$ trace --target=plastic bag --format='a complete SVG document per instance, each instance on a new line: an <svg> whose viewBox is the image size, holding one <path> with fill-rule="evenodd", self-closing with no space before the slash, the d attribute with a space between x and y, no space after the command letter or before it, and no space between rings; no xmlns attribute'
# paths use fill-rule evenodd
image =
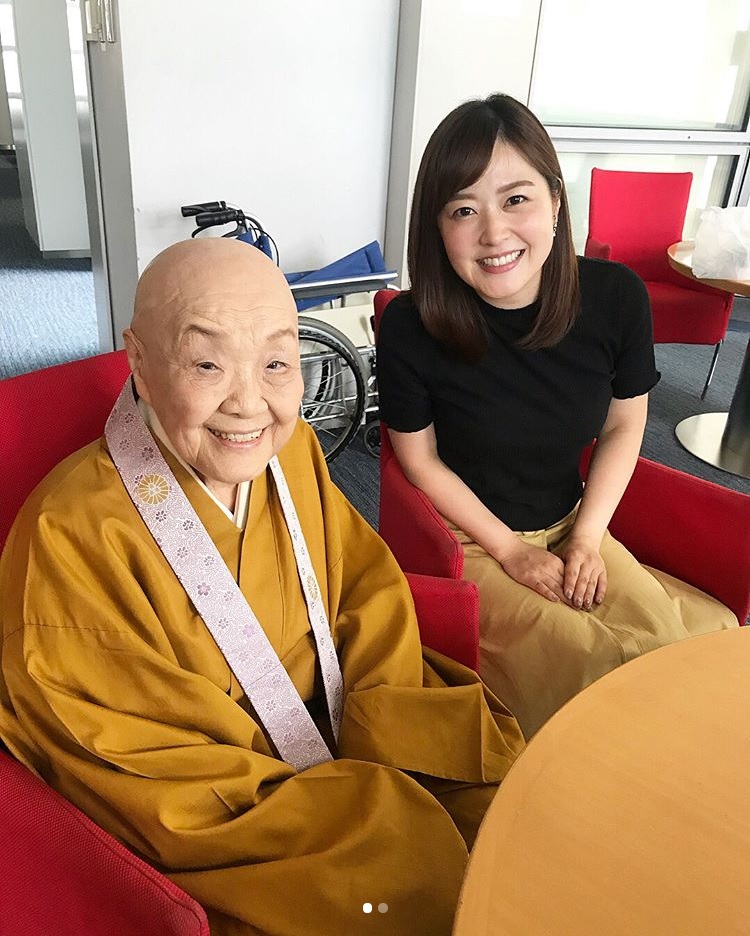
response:
<svg viewBox="0 0 750 936"><path fill-rule="evenodd" d="M701 213L701 220L696 234L692 262L692 273L699 278L706 278L736 280L750 280L750 207L730 207L726 208L710 207Z"/></svg>

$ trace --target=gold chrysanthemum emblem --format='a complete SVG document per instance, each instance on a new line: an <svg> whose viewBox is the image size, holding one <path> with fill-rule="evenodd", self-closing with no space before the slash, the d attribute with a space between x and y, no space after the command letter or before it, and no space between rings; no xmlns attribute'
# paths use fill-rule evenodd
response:
<svg viewBox="0 0 750 936"><path fill-rule="evenodd" d="M170 489L167 479L160 475L156 474L150 474L144 476L139 482L137 486L137 494L140 500L150 505L155 505L161 503L167 498Z"/></svg>

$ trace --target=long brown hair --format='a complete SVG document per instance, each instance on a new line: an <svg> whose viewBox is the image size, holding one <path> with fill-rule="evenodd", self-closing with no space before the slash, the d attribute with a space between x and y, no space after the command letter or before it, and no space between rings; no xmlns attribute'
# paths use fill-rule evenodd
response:
<svg viewBox="0 0 750 936"><path fill-rule="evenodd" d="M540 307L531 331L518 343L532 351L557 344L571 328L580 309L580 293L577 261L573 244L569 212L558 159L548 134L536 116L520 102L505 94L494 94L483 100L471 100L460 105L444 118L430 138L420 164L411 209L407 255L411 293L426 329L435 339L465 359L475 362L487 347L487 328L479 309L474 291L458 276L449 262L438 226L438 216L450 198L479 179L489 164L496 141L510 145L545 178L553 198L559 199L556 233L550 254L541 269Z"/></svg>

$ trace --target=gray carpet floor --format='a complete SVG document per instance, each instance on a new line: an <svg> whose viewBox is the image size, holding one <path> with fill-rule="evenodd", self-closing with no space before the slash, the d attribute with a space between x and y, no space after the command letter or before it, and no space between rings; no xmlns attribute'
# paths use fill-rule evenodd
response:
<svg viewBox="0 0 750 936"><path fill-rule="evenodd" d="M16 169L6 157L0 157L0 378L99 353L99 340L90 260L84 259L44 259L27 231L24 222Z"/></svg>
<svg viewBox="0 0 750 936"><path fill-rule="evenodd" d="M10 161L0 155L0 379L99 352L92 273L88 260L44 260L27 232L23 220L17 171ZM682 448L674 435L674 427L685 417L702 412L727 411L750 337L750 300L736 299L730 327L706 401L701 401L699 395L710 363L711 349L705 346L658 345L655 352L662 379L651 395L650 410L642 453L651 459L750 495L750 481L708 466ZM359 438L331 464L331 475L362 515L376 528L379 503L378 464Z"/></svg>

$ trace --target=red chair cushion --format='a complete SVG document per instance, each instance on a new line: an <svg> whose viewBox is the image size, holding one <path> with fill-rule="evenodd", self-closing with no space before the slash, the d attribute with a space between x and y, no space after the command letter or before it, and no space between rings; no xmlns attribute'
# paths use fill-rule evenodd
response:
<svg viewBox="0 0 750 936"><path fill-rule="evenodd" d="M377 337L380 319L384 310L392 299L399 295L399 291L392 289L384 289L376 292L373 300L374 316L374 327L375 337Z"/></svg>
<svg viewBox="0 0 750 936"><path fill-rule="evenodd" d="M589 208L589 236L599 242L610 246L612 260L624 263L633 269L645 280L670 281L674 274L668 264L665 250L669 245L681 239L692 180L692 173L618 171L592 168Z"/></svg>
<svg viewBox="0 0 750 936"><path fill-rule="evenodd" d="M474 582L408 573L407 577L416 608L422 644L478 672L479 662L479 598L477 586Z"/></svg>
<svg viewBox="0 0 750 936"><path fill-rule="evenodd" d="M660 343L716 344L725 338L734 298L728 294L715 290L703 291L662 282L647 281L646 285L651 302L653 313L654 341Z"/></svg>

